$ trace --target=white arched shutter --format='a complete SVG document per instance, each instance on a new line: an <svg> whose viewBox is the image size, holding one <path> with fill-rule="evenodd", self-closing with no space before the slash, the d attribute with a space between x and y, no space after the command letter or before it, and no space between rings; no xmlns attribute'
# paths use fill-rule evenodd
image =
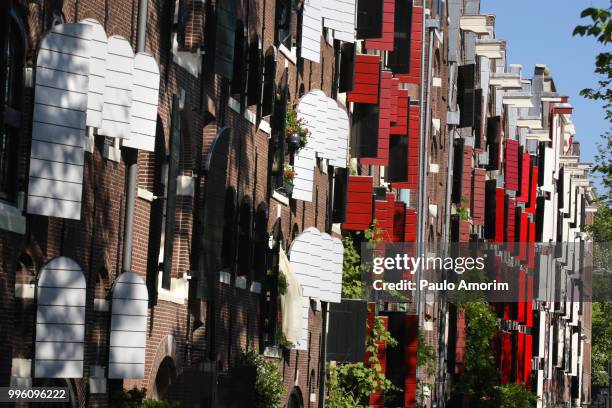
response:
<svg viewBox="0 0 612 408"><path fill-rule="evenodd" d="M341 301L342 284L343 264L343 259L344 249L343 245L342 240L336 237L332 237L333 242L332 281L332 287L331 291L332 293L331 297L330 302L335 303L340 303Z"/></svg>
<svg viewBox="0 0 612 408"><path fill-rule="evenodd" d="M131 130L131 135L129 139L123 141L123 146L125 146L152 152L155 150L155 142L157 119L158 98L160 77L159 69L156 61L151 55L144 53L138 53L134 59L134 76L132 97Z"/></svg>
<svg viewBox="0 0 612 408"><path fill-rule="evenodd" d="M132 272L125 272L119 276L112 290L112 307L110 341L108 371L108 378L117 379L144 379L144 371L146 351L146 336L148 301L148 292L147 287L142 277Z"/></svg>
<svg viewBox="0 0 612 408"><path fill-rule="evenodd" d="M91 59L88 92L87 115L86 125L98 128L102 125L102 112L104 100L104 93L106 77L106 67L108 39L104 29L99 22L93 19L85 19L80 23L90 25L92 33L90 48L90 55Z"/></svg>
<svg viewBox="0 0 612 408"><path fill-rule="evenodd" d="M337 0L333 1L322 1L322 14L324 27L335 30L333 34L334 38L345 42L354 43L355 39L355 18L356 0Z"/></svg>
<svg viewBox="0 0 612 408"><path fill-rule="evenodd" d="M102 124L99 130L99 134L111 137L126 139L130 137L131 131L132 96L134 67L134 54L130 44L124 37L114 35L108 39L108 47L106 71L106 78L104 92L104 101L102 115Z"/></svg>
<svg viewBox="0 0 612 408"><path fill-rule="evenodd" d="M51 261L41 269L37 286L36 344L35 349L35 363L34 378L82 378L83 372L86 290L86 281L79 265L72 259L65 257L58 257Z"/></svg>
<svg viewBox="0 0 612 408"><path fill-rule="evenodd" d="M322 0L305 0L303 8L302 19L301 55L302 58L307 59L318 64L320 60L321 39L322 31L322 23L321 6Z"/></svg>
<svg viewBox="0 0 612 408"><path fill-rule="evenodd" d="M90 59L90 40L93 28L87 24L65 24L54 26L41 42L37 60L30 167L29 173L27 213L73 219L80 219L82 190L84 148L89 85Z"/></svg>

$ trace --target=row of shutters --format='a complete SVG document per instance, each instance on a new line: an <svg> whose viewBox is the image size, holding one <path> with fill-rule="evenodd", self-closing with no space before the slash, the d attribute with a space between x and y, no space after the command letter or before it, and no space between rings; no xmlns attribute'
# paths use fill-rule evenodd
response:
<svg viewBox="0 0 612 408"><path fill-rule="evenodd" d="M36 337L34 378L83 378L84 349L86 317L86 280L80 267L74 260L66 257L59 257L52 260L41 269L37 287ZM143 379L144 375L148 298L148 292L144 280L137 274L127 272L120 275L112 288L112 308L109 344L108 378Z"/></svg>
<svg viewBox="0 0 612 408"><path fill-rule="evenodd" d="M308 320L310 305L310 298L332 303L340 303L341 299L343 258L344 248L340 239L321 232L314 227L309 227L293 240L290 247L289 256L291 268L297 279L301 288L302 304L302 335L295 345L295 349L306 350L308 345Z"/></svg>
<svg viewBox="0 0 612 408"><path fill-rule="evenodd" d="M387 193L385 188L374 189L372 176L348 176L348 191L345 223L341 226L346 230L362 231L368 229L375 219L383 241L388 242L416 242L416 210L406 207L405 203L396 200L394 193Z"/></svg>
<svg viewBox="0 0 612 408"><path fill-rule="evenodd" d="M299 200L311 202L313 198L314 171L317 158L327 159L330 165L339 168L346 168L347 160L349 133L349 127L348 114L336 101L328 97L320 90L313 90L301 98L297 106L297 115L304 123L309 132L309 141L305 147L296 152L294 159L294 167L296 174L294 178L294 187L292 198Z"/></svg>
<svg viewBox="0 0 612 408"><path fill-rule="evenodd" d="M124 146L150 151L154 151L157 119L157 106L159 86L159 72L156 61L150 54L142 53L134 54L128 41L120 36L107 37L101 25L94 20L89 19L79 23L54 26L42 40L37 59L31 154L29 177L27 213L73 219L80 219L81 207L85 142L87 138L86 126L95 127L101 135L123 139Z"/></svg>

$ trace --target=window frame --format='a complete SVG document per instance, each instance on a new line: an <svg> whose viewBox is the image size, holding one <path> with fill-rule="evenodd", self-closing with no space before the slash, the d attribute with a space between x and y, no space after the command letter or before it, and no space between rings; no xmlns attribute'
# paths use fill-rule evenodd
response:
<svg viewBox="0 0 612 408"><path fill-rule="evenodd" d="M5 4L2 8L2 27L0 31L0 43L2 47L1 51L4 57L0 61L0 200L14 205L17 201L19 149L22 117L23 113L23 98L25 89L24 78L26 49L27 45L26 41L25 30L14 8L9 4ZM6 54L10 48L13 53L7 59Z"/></svg>

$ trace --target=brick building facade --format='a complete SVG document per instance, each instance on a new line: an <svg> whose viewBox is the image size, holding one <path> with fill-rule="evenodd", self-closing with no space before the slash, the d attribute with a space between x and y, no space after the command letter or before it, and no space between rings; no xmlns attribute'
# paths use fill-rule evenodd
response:
<svg viewBox="0 0 612 408"><path fill-rule="evenodd" d="M278 363L284 380L283 406L321 407L327 311L334 311L336 292L311 281L299 281L304 293L302 337L291 347L283 346L278 307L279 259L287 253L299 279L303 279L295 245L316 236L330 243L377 223L384 242L425 242L432 247L444 242L496 241L496 233L516 226L509 213L490 213L496 202L484 188L493 184L514 211L534 210L551 194L587 197L566 212L584 213L542 242L582 239L576 229L592 208L592 190L577 155L557 145L569 132L569 108L542 72L527 80L506 60L505 43L495 38L494 17L481 15L478 0L338 2L338 9L323 1L146 0L146 32L142 31L142 1L94 0L12 0L2 3L3 87L0 192L1 300L0 341L6 346L0 356L0 386L69 386L73 406L112 406L111 396L122 389L145 387L147 398L180 400L184 406L227 406L241 403L233 392L244 379L239 373L242 352L253 350ZM107 40L121 38L139 55L151 55L159 72L158 97L138 101L154 107L154 145L144 149L96 125L82 128L83 159L79 164L62 159L61 147L47 162L81 166L78 211L57 215L70 199L54 190L68 180L35 167L41 104L40 86L45 77L38 60L49 36L68 26L81 31L85 19L100 28ZM402 384L404 406L444 404L463 369L466 318L437 293L424 293L404 309L380 304L376 312L392 321L401 311L406 337ZM574 193L549 191L548 183L535 181L534 197L519 205L518 150L527 155L527 172L546 146L531 142L530 129L557 149L556 160L571 170ZM588 372L546 373L515 378L537 389L541 404L571 397L588 402L588 390L571 382ZM302 150L285 141L287 105L310 120L311 136ZM419 328L427 344L439 351L436 374L416 368L416 345ZM138 163L134 219L127 218L129 169ZM319 273L329 259L325 249L310 254L316 280L336 279ZM580 320L568 332L590 335L589 310L580 310ZM68 321L68 311L52 318L46 313L55 307L77 308L83 320ZM58 270L78 280L45 285L44 276ZM532 324L515 320L507 334L536 332ZM43 367L76 369L80 375L42 375ZM530 304L526 314L554 316L554 311ZM29 208L40 196L57 205L33 211ZM292 194L283 174L286 167L296 169ZM126 239L132 226L131 264L126 268ZM514 359L534 361L545 357L525 351ZM121 284L145 287L145 292L121 292ZM525 218L533 230L541 222L535 212ZM44 180L47 191L35 191L33 177ZM580 370L589 368L588 352L581 352ZM371 397L373 407L384 403L384 394ZM545 123L550 111L564 123ZM74 92L71 82L55 88ZM69 335L50 331L57 324ZM519 231L507 241L525 239ZM139 50L139 34L144 34L144 48ZM147 303L139 315L134 305Z"/></svg>

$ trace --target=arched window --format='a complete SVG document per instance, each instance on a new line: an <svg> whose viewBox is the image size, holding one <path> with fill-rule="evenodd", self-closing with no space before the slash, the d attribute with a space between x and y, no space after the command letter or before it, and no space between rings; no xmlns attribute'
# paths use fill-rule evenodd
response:
<svg viewBox="0 0 612 408"><path fill-rule="evenodd" d="M240 207L239 214L238 237L238 268L237 275L242 276L250 274L252 263L251 265L252 254L251 245L252 219L251 198L247 196L242 199Z"/></svg>
<svg viewBox="0 0 612 408"><path fill-rule="evenodd" d="M218 281L218 273L224 265L225 253L224 249L225 237L225 224L232 214L226 214L225 210L227 173L231 134L231 128L225 127L218 130L217 135L210 148L205 164L204 171L206 175L206 180L199 220L199 229L201 238L198 256L198 265L197 292L199 298L205 298L210 287ZM212 126L209 131L214 130L216 126Z"/></svg>
<svg viewBox="0 0 612 408"><path fill-rule="evenodd" d="M82 378L83 372L85 323L86 280L79 265L72 259L65 257L58 257L51 261L42 268L38 279L37 290L36 338L35 361L35 378Z"/></svg>
<svg viewBox="0 0 612 408"><path fill-rule="evenodd" d="M283 187L283 173L285 161L286 144L285 139L285 119L289 97L288 82L288 73L286 69L279 87L275 89L274 103L275 105L272 117L272 124L273 136L270 140L270 149L272 153L270 156L270 166L271 186L273 191Z"/></svg>
<svg viewBox="0 0 612 408"><path fill-rule="evenodd" d="M110 341L108 368L108 378L115 379L144 379L144 374L146 350L146 336L148 304L148 294L147 287L143 278L132 272L125 272L118 277L112 289L112 307Z"/></svg>
<svg viewBox="0 0 612 408"><path fill-rule="evenodd" d="M254 225L253 248L253 269L254 273L253 280L262 283L266 275L269 246L268 244L269 236L267 232L268 216L268 211L266 203L260 203L255 216Z"/></svg>
<svg viewBox="0 0 612 408"><path fill-rule="evenodd" d="M14 203L16 199L17 179L17 167L18 151L22 112L22 102L24 83L23 77L26 45L23 28L14 12L10 6L10 2L2 2L1 11L3 21L0 27L0 44L1 48L0 69L0 199Z"/></svg>
<svg viewBox="0 0 612 408"><path fill-rule="evenodd" d="M303 400L300 389L298 387L294 387L289 397L288 403L287 404L287 408L301 408L305 405L303 405Z"/></svg>

